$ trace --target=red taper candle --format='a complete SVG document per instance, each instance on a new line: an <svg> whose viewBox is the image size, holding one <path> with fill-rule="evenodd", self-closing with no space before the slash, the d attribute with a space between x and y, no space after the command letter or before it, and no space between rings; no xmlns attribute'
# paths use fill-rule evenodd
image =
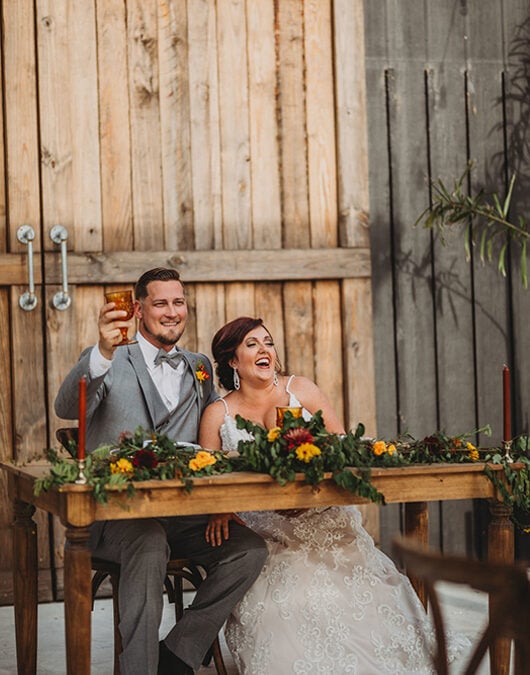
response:
<svg viewBox="0 0 530 675"><path fill-rule="evenodd" d="M504 365L503 370L503 414L504 426L503 437L504 441L511 441L511 412L510 389L510 371L507 365Z"/></svg>
<svg viewBox="0 0 530 675"><path fill-rule="evenodd" d="M84 460L86 455L85 448L86 424L86 379L83 375L79 381L79 411L78 416L79 422L78 437L77 460Z"/></svg>

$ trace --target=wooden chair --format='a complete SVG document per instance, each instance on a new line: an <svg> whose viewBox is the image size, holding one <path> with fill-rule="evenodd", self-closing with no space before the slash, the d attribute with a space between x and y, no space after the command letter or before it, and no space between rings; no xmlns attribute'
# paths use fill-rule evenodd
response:
<svg viewBox="0 0 530 675"><path fill-rule="evenodd" d="M198 589L204 579L199 566L187 557L168 560L166 577L164 583L169 602L175 604L175 617L177 622L182 618L184 611L184 581L188 582L194 590ZM92 607L101 584L108 578L111 584L113 605L114 635L114 675L120 675L119 658L122 648L119 627L119 597L118 592L119 586L120 564L91 556L91 566L94 573L92 579ZM208 665L213 658L218 675L227 675L218 635L205 657L203 665ZM72 452L72 445L77 444L78 432L77 427L60 428L56 432L56 438L68 452Z"/></svg>
<svg viewBox="0 0 530 675"><path fill-rule="evenodd" d="M526 567L522 565L483 562L464 557L446 556L426 550L412 539L401 538L393 541L393 552L410 576L424 582L428 602L432 615L437 643L436 652L432 657L435 670L440 675L449 675L446 644L446 632L435 583L441 581L464 585L489 594L489 620L472 653L463 672L467 675L476 672L486 652L497 638L503 638L514 645L514 660L513 675L530 675L530 583Z"/></svg>

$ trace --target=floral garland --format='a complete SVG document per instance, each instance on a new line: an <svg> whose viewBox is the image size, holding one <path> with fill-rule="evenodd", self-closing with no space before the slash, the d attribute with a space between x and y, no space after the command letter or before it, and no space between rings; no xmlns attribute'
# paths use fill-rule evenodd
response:
<svg viewBox="0 0 530 675"><path fill-rule="evenodd" d="M439 431L418 440L407 434L392 440L372 439L364 437L365 427L360 423L356 430L340 435L325 431L321 410L307 421L286 412L281 426L268 430L236 415L237 426L251 434L253 440L239 441L237 457L217 450L212 452L194 447L183 447L164 435L146 432L139 427L134 433L123 433L116 446L106 445L98 448L86 458L85 474L94 491L94 499L104 503L108 498L108 488L124 489L133 495L135 482L153 479L162 480L180 478L188 491L192 491L194 478L236 471L252 471L269 474L282 485L294 480L297 474L303 473L307 483L316 487L328 473L338 485L374 502L384 504L384 495L373 486L370 480L371 469L377 467L400 467L416 464L485 462L504 465L504 475L500 477L486 465L484 471L498 490L506 505L521 513L530 512L530 437L519 436L509 444L509 455L505 448L478 449L469 439L479 433L490 434L489 426L457 437ZM71 458L60 457L56 450L48 450L45 454L51 465L49 474L36 482L35 493L74 482L78 474L77 463ZM75 459L75 444L71 442L69 450ZM514 515L514 523L528 531Z"/></svg>

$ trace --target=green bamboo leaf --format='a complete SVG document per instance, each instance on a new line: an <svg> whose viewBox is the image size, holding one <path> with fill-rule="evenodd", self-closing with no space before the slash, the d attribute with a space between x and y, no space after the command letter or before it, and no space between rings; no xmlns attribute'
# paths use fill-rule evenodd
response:
<svg viewBox="0 0 530 675"><path fill-rule="evenodd" d="M528 288L527 265L527 256L526 252L527 248L527 239L523 239L521 247L521 273L523 286L526 290Z"/></svg>
<svg viewBox="0 0 530 675"><path fill-rule="evenodd" d="M511 178L509 186L508 193L505 199L502 214L503 218L507 218L508 213L511 200L514 186L515 182L516 174L514 173Z"/></svg>
<svg viewBox="0 0 530 675"><path fill-rule="evenodd" d="M499 256L498 268L501 274L505 277L506 277L505 259L505 256L507 248L507 242L505 242L501 249Z"/></svg>

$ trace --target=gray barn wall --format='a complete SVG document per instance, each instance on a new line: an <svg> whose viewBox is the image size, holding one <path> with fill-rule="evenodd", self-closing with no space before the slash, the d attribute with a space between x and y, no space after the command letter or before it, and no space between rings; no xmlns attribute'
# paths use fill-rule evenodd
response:
<svg viewBox="0 0 530 675"><path fill-rule="evenodd" d="M530 220L529 110L530 106L530 2L526 0L380 0L365 2L365 17L370 183L370 205L378 436L392 436L407 431L419 438L439 428L456 435L490 423L494 435L474 439L482 445L498 444L502 437L502 369L505 362L512 369L512 435L528 432L530 401L530 290L522 289L517 249L512 249L507 279L499 275L495 264L482 265L476 250L470 263L465 260L462 229L455 230L444 246L433 232L412 225L429 202L429 179L443 178L449 185L464 172L468 159L476 161L468 188L473 195L482 188L504 196L511 174L518 172L512 211ZM430 505L431 543L447 551L483 556L487 516L485 504L464 501ZM400 506L386 506L381 509L381 543L385 551L401 523ZM517 536L518 557L527 556L527 539Z"/></svg>

